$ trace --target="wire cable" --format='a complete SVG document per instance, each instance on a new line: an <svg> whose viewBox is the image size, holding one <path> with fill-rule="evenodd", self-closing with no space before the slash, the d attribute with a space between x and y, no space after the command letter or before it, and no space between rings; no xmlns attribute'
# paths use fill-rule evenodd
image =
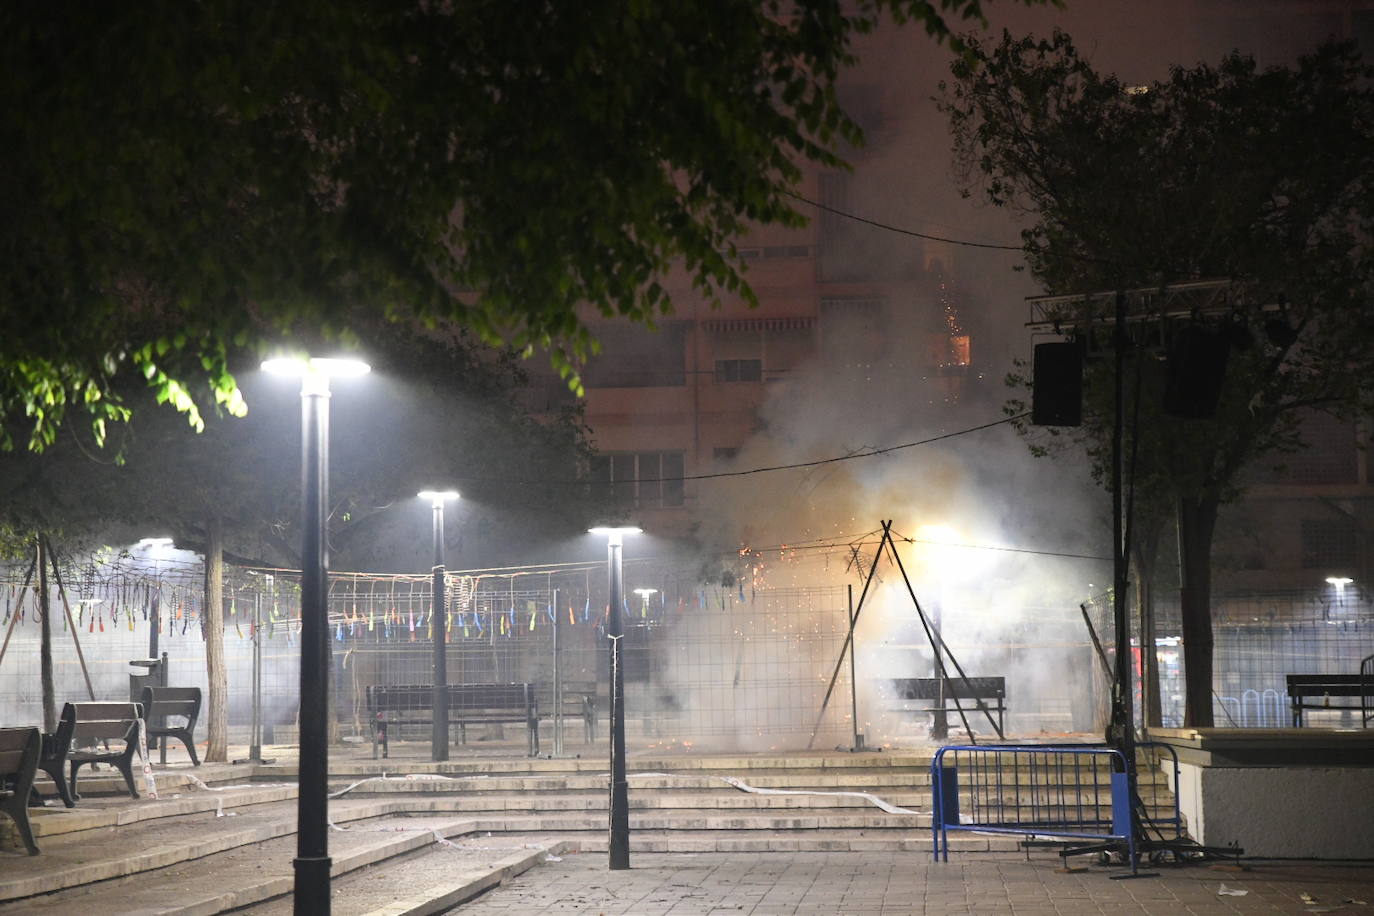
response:
<svg viewBox="0 0 1374 916"><path fill-rule="evenodd" d="M1024 246L992 243L985 243L939 236L884 223L830 206L810 199L791 191L783 191L785 195L822 211L877 228L907 236L961 246L997 250L1024 252Z"/></svg>
<svg viewBox="0 0 1374 916"><path fill-rule="evenodd" d="M930 444L1004 425L1030 416L1029 412L1019 414L976 426L915 441L842 455L808 461L731 471L669 477L647 477L635 478L638 483L699 481L813 467L882 455L897 451ZM485 477L460 477L456 479L476 482L518 484L545 483L550 481L535 481ZM571 481L558 481L565 484L627 483L631 481L598 481L583 479Z"/></svg>

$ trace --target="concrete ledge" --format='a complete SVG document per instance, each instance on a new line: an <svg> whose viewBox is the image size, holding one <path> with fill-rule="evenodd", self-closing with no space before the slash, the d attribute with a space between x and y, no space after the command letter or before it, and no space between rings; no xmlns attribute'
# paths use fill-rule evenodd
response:
<svg viewBox="0 0 1374 916"><path fill-rule="evenodd" d="M0 901L15 900L68 889L104 880L137 874L251 844L295 834L295 818L285 818L279 821L247 828L231 829L213 836L182 843L161 845L136 852L122 851L89 861L72 861L70 856L55 854L15 858L9 872L25 871L29 874L7 875L0 883ZM348 822L399 813L393 804L378 802L352 806L345 810L330 812L336 821ZM80 844L79 838L73 838L73 844Z"/></svg>
<svg viewBox="0 0 1374 916"><path fill-rule="evenodd" d="M497 885L528 870L543 861L549 855L561 855L578 850L577 844L571 841L560 841L543 850L523 851L513 854L498 862L491 868L473 869L459 873L453 881L430 887L420 893L372 911L365 916L431 916L461 904Z"/></svg>
<svg viewBox="0 0 1374 916"><path fill-rule="evenodd" d="M1271 766L1294 765L1339 766L1354 765L1374 766L1374 729L1330 729L1320 728L1262 729L1210 728L1166 729L1148 729L1148 739L1169 745L1177 751L1181 762L1204 766Z"/></svg>
<svg viewBox="0 0 1374 916"><path fill-rule="evenodd" d="M1374 798L1374 729L1296 729L1152 729L1149 736L1177 749L1180 762L1179 785L1174 787L1191 835L1206 846L1239 846L1247 856L1316 859L1374 859L1374 820L1370 816L1370 798Z"/></svg>
<svg viewBox="0 0 1374 916"><path fill-rule="evenodd" d="M76 808L54 807L35 808L30 810L30 820L36 837L50 837L93 829L131 824L159 818L216 811L222 802L225 809L288 800L297 796L296 786L265 787L259 788L246 784L240 791L213 792L191 789L192 794L180 798L130 799L127 806L99 808L79 803Z"/></svg>
<svg viewBox="0 0 1374 916"><path fill-rule="evenodd" d="M292 893L294 879L288 875L279 875L229 892L215 893L178 905L172 905L158 911L158 916L209 916L263 902ZM386 838L366 847L333 857L331 865L331 877L336 878L394 857L423 848L435 842L431 834L427 832ZM459 821L435 829L447 839L472 833L471 822Z"/></svg>

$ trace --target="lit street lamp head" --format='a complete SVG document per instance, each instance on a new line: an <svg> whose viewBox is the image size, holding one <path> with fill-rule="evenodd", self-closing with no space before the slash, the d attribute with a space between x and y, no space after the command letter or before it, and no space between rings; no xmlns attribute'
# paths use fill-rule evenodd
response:
<svg viewBox="0 0 1374 916"><path fill-rule="evenodd" d="M422 490L417 494L418 498L429 500L434 508L440 508L446 500L456 500L460 498L460 493L455 490Z"/></svg>
<svg viewBox="0 0 1374 916"><path fill-rule="evenodd" d="M278 375L302 378L302 394L328 394L329 379L361 376L371 371L369 364L361 360L351 358L293 357L276 357L261 362L261 370Z"/></svg>
<svg viewBox="0 0 1374 916"><path fill-rule="evenodd" d="M598 526L588 529L588 533L595 535L607 537L610 545L619 547L623 542L623 535L642 534L642 529L636 526Z"/></svg>

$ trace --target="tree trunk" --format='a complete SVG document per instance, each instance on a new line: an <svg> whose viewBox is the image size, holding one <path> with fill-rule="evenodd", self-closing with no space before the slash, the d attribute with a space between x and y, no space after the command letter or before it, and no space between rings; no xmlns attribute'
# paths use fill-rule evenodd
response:
<svg viewBox="0 0 1374 916"><path fill-rule="evenodd" d="M1218 499L1210 493L1199 498L1180 498L1178 513L1182 637L1185 669L1185 727L1213 727L1213 637L1210 602L1210 552L1218 510Z"/></svg>
<svg viewBox="0 0 1374 916"><path fill-rule="evenodd" d="M37 564L39 575L38 601L40 618L40 670L42 701L45 734L56 733L57 719L52 648L51 605L47 573L48 555L46 539L40 534L37 539Z"/></svg>
<svg viewBox="0 0 1374 916"><path fill-rule="evenodd" d="M208 520L205 559L205 572L206 656L208 689L208 746L205 756L206 762L227 762L227 678L224 651L223 586L223 535L221 518L216 515Z"/></svg>
<svg viewBox="0 0 1374 916"><path fill-rule="evenodd" d="M1136 576L1136 590L1142 663L1141 720L1147 728L1157 728L1162 726L1161 701L1158 667L1158 655L1155 643L1156 629L1153 585L1158 556L1160 525L1158 521L1152 521L1135 540L1132 550Z"/></svg>

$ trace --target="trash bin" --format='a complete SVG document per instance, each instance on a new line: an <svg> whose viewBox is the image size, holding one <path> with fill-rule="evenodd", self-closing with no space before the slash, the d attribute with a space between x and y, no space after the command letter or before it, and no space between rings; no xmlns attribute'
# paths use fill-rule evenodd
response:
<svg viewBox="0 0 1374 916"><path fill-rule="evenodd" d="M130 702L141 702L143 688L149 686L168 686L168 653L163 653L160 658L130 660L129 664L133 667L146 669L146 673L129 673ZM149 739L149 748L156 748L157 738ZM149 726L162 724L149 721Z"/></svg>

